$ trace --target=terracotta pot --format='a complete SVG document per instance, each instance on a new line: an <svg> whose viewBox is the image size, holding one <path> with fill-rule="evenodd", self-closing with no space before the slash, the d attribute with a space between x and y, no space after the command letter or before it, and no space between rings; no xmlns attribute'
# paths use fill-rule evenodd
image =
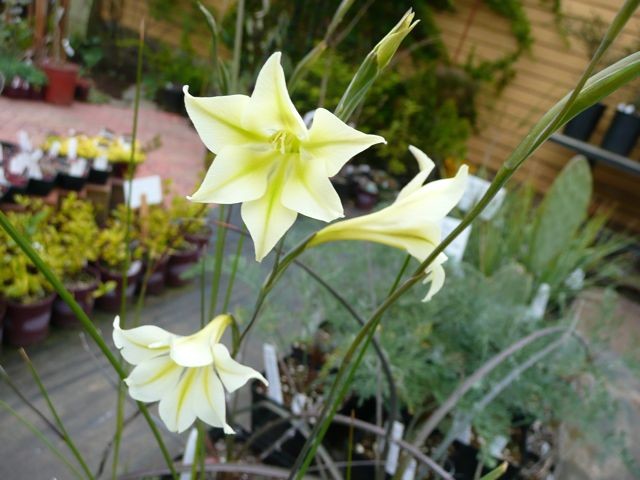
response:
<svg viewBox="0 0 640 480"><path fill-rule="evenodd" d="M68 286L67 289L73 294L74 298L82 308L87 315L93 314L94 300L93 294L98 287L99 279L99 275L97 271L93 270L87 272L93 279L86 281L86 285L79 287ZM52 324L58 327L66 328L77 327L81 325L70 308L60 297L56 297L53 305L52 318Z"/></svg>
<svg viewBox="0 0 640 480"><path fill-rule="evenodd" d="M56 294L52 294L41 300L32 303L24 304L18 302L8 301L6 313L4 321L4 342L17 347L27 346L42 340L48 336L52 309L52 305Z"/></svg>
<svg viewBox="0 0 640 480"><path fill-rule="evenodd" d="M182 274L198 261L199 255L199 249L194 246L190 249L176 252L169 256L166 278L166 285L173 287L178 287L188 284L192 280L188 280L181 278Z"/></svg>
<svg viewBox="0 0 640 480"><path fill-rule="evenodd" d="M97 267L102 282L113 281L117 285L113 290L97 298L95 303L98 308L110 312L117 312L120 310L122 298L122 274L108 269L98 264ZM132 263L127 276L127 288L125 294L127 301L131 301L134 297L137 285L137 281L142 271L142 264L139 260Z"/></svg>
<svg viewBox="0 0 640 480"><path fill-rule="evenodd" d="M76 84L79 68L78 66L70 63L55 63L51 61L44 61L41 67L48 79L48 84L45 90L45 99L47 102L59 105L70 105L73 103Z"/></svg>
<svg viewBox="0 0 640 480"><path fill-rule="evenodd" d="M159 295L163 293L165 288L165 281L168 262L168 256L155 264L147 281L146 294L153 295ZM144 279L144 275L146 275L146 265L142 276L142 280ZM139 288L143 288L141 284Z"/></svg>

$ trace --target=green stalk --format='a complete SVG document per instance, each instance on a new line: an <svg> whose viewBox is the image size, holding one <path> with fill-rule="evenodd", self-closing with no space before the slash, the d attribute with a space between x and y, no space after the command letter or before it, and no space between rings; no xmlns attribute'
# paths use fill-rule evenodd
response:
<svg viewBox="0 0 640 480"><path fill-rule="evenodd" d="M25 362L45 401L54 419L55 423L63 436L63 439L76 459L88 479L94 479L93 475L80 452L65 427L49 395L47 390L42 381L34 365L23 348L19 348L19 353Z"/></svg>
<svg viewBox="0 0 640 480"><path fill-rule="evenodd" d="M27 239L18 232L0 209L0 226L16 243L49 282L61 298L70 308L84 329L98 347L103 355L111 365L122 381L127 374L117 357L113 354L95 326L71 294L60 280L32 247ZM140 402L136 402L139 409L145 418L153 434L168 467L176 478L175 471L171 457L158 430L145 405Z"/></svg>
<svg viewBox="0 0 640 480"><path fill-rule="evenodd" d="M143 50L144 42L144 17L140 24L137 64L132 133L131 144L131 152L129 160L127 176L129 185L129 194L126 200L125 253L125 260L123 268L122 277L120 316L121 325L126 326L128 274L131 262L131 253L130 249L132 216L131 207L135 149L137 133L142 73ZM125 388L123 383L120 383L117 394L116 417L116 426L114 439L114 443L112 467L112 479L116 480L117 476L118 464L124 417L124 410Z"/></svg>
<svg viewBox="0 0 640 480"><path fill-rule="evenodd" d="M416 283L423 278L425 270L435 259L479 214L513 175L519 166L554 132L547 125L553 123L558 127L589 106L640 75L640 53L634 53L585 81L577 83L585 86L582 91L574 90L577 94L569 94L544 115L502 166L484 196L467 214L456 228L443 240L407 280L380 305L353 341L342 362L331 389L324 409L309 438L305 444L291 472L290 478L302 478L307 470L339 404L346 392L346 387L334 398L338 388L357 349L375 330L386 310ZM617 34L633 12L628 6L632 4L637 7L640 0L627 1L621 12L626 16L618 15L606 35L607 44L611 44L610 32ZM358 368L362 356L361 354L351 368L349 376ZM587 68L585 75L589 73Z"/></svg>
<svg viewBox="0 0 640 480"><path fill-rule="evenodd" d="M46 436L41 432L35 426L13 409L4 401L0 399L0 406L11 414L33 433L54 455L64 463L74 476L80 480L84 478L80 472L77 469L64 455L53 443L48 440Z"/></svg>
<svg viewBox="0 0 640 480"><path fill-rule="evenodd" d="M234 43L231 78L230 93L237 93L240 65L242 45L243 36L244 20L245 0L238 0L234 42Z"/></svg>
<svg viewBox="0 0 640 480"><path fill-rule="evenodd" d="M216 242L215 258L213 276L210 294L209 319L213 318L217 311L217 303L224 256L224 252L227 228L225 227L224 216L225 212L224 205L219 205L219 220L217 229Z"/></svg>
<svg viewBox="0 0 640 480"><path fill-rule="evenodd" d="M229 306L234 284L239 261L240 257L242 256L242 252L244 240L245 236L239 235L237 247L228 282L227 290L225 296L222 312L227 312Z"/></svg>

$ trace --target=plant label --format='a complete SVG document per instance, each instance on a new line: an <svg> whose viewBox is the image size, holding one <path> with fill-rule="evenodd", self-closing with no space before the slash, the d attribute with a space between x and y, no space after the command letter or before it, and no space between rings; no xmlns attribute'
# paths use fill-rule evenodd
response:
<svg viewBox="0 0 640 480"><path fill-rule="evenodd" d="M461 210L466 212L476 205L481 198L487 191L490 185L490 182L473 175L469 175L468 180L467 187L462 198L459 203L458 206ZM506 191L503 187L479 215L484 220L490 220L497 212L501 206L506 195Z"/></svg>
<svg viewBox="0 0 640 480"><path fill-rule="evenodd" d="M412 458L409 462L402 476L402 480L415 480L416 476L417 464L416 460Z"/></svg>
<svg viewBox="0 0 640 480"><path fill-rule="evenodd" d="M48 153L50 157L54 157L54 158L58 156L61 146L60 142L58 141L54 141L51 145Z"/></svg>
<svg viewBox="0 0 640 480"><path fill-rule="evenodd" d="M548 283L544 283L540 285L540 286L529 308L529 317L534 320L541 319L544 315L548 302L550 294L550 287Z"/></svg>
<svg viewBox="0 0 640 480"><path fill-rule="evenodd" d="M585 273L583 269L577 268L565 279L564 284L569 288L574 291L578 291L582 289L584 285Z"/></svg>
<svg viewBox="0 0 640 480"><path fill-rule="evenodd" d="M399 451L400 453L399 445L395 442L391 442L388 449L388 453L385 465L385 470L389 475L394 475L396 471L398 463ZM392 439L396 440L400 440L402 438L404 431L404 424L395 420L393 423L391 435Z"/></svg>
<svg viewBox="0 0 640 480"><path fill-rule="evenodd" d="M74 162L71 165L69 169L69 175L76 177L83 177L85 173L87 165L87 161L83 158L79 158Z"/></svg>
<svg viewBox="0 0 640 480"><path fill-rule="evenodd" d="M504 449L508 443L508 439L504 436L499 436L495 437L489 446L489 451L492 456L496 458L502 458L502 453Z"/></svg>
<svg viewBox="0 0 640 480"><path fill-rule="evenodd" d="M269 383L267 393L268 398L281 405L283 404L283 397L277 358L277 353L274 345L265 343L263 346L263 358L267 380Z"/></svg>
<svg viewBox="0 0 640 480"><path fill-rule="evenodd" d="M29 136L26 131L22 130L21 130L17 132L17 134L18 144L20 148L20 150L24 152L28 152L32 150L32 144L30 140Z"/></svg>
<svg viewBox="0 0 640 480"><path fill-rule="evenodd" d="M471 230L471 226L467 226L454 241L445 248L445 254L456 262L460 262L464 255ZM442 239L446 237L460 224L461 220L451 217L445 217L442 221L441 225L442 229Z"/></svg>
<svg viewBox="0 0 640 480"><path fill-rule="evenodd" d="M67 148L67 157L72 160L77 158L77 152L78 142L77 138L73 137L69 138Z"/></svg>
<svg viewBox="0 0 640 480"><path fill-rule="evenodd" d="M133 179L131 182L125 181L123 185L125 203L130 197L131 207L135 209L140 207L142 205L144 196L144 203L148 205L161 204L163 200L162 188L162 184L160 176L152 176Z"/></svg>
<svg viewBox="0 0 640 480"><path fill-rule="evenodd" d="M93 161L93 168L94 170L103 171L107 171L108 169L108 160L106 156L102 156L95 158Z"/></svg>

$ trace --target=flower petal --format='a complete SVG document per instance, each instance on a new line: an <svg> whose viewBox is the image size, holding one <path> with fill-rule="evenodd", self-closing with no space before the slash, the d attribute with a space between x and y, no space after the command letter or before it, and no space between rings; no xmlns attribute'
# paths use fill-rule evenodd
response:
<svg viewBox="0 0 640 480"><path fill-rule="evenodd" d="M447 259L446 255L441 252L428 269L426 278L424 279L423 283L431 282L431 284L427 294L422 301L427 302L441 289L444 284L445 278L445 271L442 265Z"/></svg>
<svg viewBox="0 0 640 480"><path fill-rule="evenodd" d="M396 201L400 200L413 193L419 189L424 183L434 168L435 166L434 162L422 151L410 144L409 150L417 161L418 162L420 171L399 193Z"/></svg>
<svg viewBox="0 0 640 480"><path fill-rule="evenodd" d="M118 316L116 316L113 323L113 339L115 346L119 349L124 359L131 364L136 365L146 360L159 356L168 351L171 339L176 336L157 326L148 325L126 330L121 329L119 323L120 321Z"/></svg>
<svg viewBox="0 0 640 480"><path fill-rule="evenodd" d="M232 359L226 347L220 343L213 346L214 363L214 367L223 384L228 391L232 392L243 386L249 379L254 378L259 380L266 385L269 384L264 377L257 371L241 364Z"/></svg>
<svg viewBox="0 0 640 480"><path fill-rule="evenodd" d="M187 199L196 202L230 204L254 200L263 196L267 187L268 177L277 156L276 151L246 146L230 146L222 149L212 163L202 183L196 192Z"/></svg>
<svg viewBox="0 0 640 480"><path fill-rule="evenodd" d="M281 185L276 181L272 181L268 187L266 193L262 198L248 202L242 203L241 215L252 237L257 261L261 261L266 256L295 221L297 216L296 212L282 205L280 198Z"/></svg>
<svg viewBox="0 0 640 480"><path fill-rule="evenodd" d="M137 400L147 402L152 402L159 401L169 393L174 390L180 378L183 368L179 366L167 355L147 360L141 363L133 369L128 377L125 381L129 388L129 393L131 397Z"/></svg>
<svg viewBox="0 0 640 480"><path fill-rule="evenodd" d="M159 413L162 420L170 431L180 433L184 431L195 421L196 417L193 400L194 392L197 388L196 381L199 369L191 368L186 370L176 387L171 390L160 400L159 407Z"/></svg>
<svg viewBox="0 0 640 480"><path fill-rule="evenodd" d="M302 119L292 103L287 90L285 76L280 64L281 52L276 52L270 56L257 76L255 87L251 96L249 107L244 113L243 124L249 130L259 131L263 134L270 135L282 130L290 132L300 138L307 137L307 129Z"/></svg>
<svg viewBox="0 0 640 480"><path fill-rule="evenodd" d="M463 164L454 178L443 179L431 182L423 186L416 191L402 198L397 199L392 206L396 207L404 216L420 218L427 222L440 222L458 203L462 197L467 184L468 170L467 166Z"/></svg>
<svg viewBox="0 0 640 480"><path fill-rule="evenodd" d="M189 336L179 338L171 344L170 357L177 364L184 367L199 367L212 364L214 360L211 349L213 345L219 341L226 328L231 323L231 318L227 315L219 315L213 319L210 323L198 332Z"/></svg>
<svg viewBox="0 0 640 480"><path fill-rule="evenodd" d="M330 181L327 177L324 163L319 160L297 158L283 189L282 198L282 204L286 207L310 217L327 222L343 216L343 208L339 197Z"/></svg>
<svg viewBox="0 0 640 480"><path fill-rule="evenodd" d="M198 418L202 419L205 423L218 428L223 428L225 433L233 435L234 431L226 422L226 414L225 395L223 385L215 373L213 367L199 368L199 371L192 398L194 410Z"/></svg>
<svg viewBox="0 0 640 480"><path fill-rule="evenodd" d="M234 146L264 141L265 139L256 132L246 129L242 125L242 119L249 102L249 97L244 95L234 95L210 97L194 97L189 94L187 85L183 89L185 97L185 106L188 114L202 141L209 150L217 154L226 146Z"/></svg>
<svg viewBox="0 0 640 480"><path fill-rule="evenodd" d="M349 126L326 109L320 108L315 111L313 123L309 131L308 139L301 141L301 148L316 159L324 162L327 168L326 174L330 177L336 175L344 165L354 156L373 145L386 142L383 137L363 133Z"/></svg>

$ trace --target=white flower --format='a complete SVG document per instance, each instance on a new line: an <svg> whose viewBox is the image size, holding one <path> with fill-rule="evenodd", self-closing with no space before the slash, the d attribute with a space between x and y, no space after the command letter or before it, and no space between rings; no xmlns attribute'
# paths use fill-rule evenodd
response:
<svg viewBox="0 0 640 480"><path fill-rule="evenodd" d="M244 385L251 377L268 384L260 373L233 360L225 346L219 343L223 333L232 320L228 315L219 315L200 331L190 336L178 336L158 327L148 325L126 330L120 329L118 316L113 323L113 340L125 360L135 366L126 380L131 397L142 402L159 402L160 417L170 431L183 432L198 418L211 426L223 428L226 433L233 433L233 429L226 423L225 404L225 389L231 393Z"/></svg>
<svg viewBox="0 0 640 480"><path fill-rule="evenodd" d="M321 108L316 110L312 126L308 130L290 99L280 61L280 53L274 53L260 70L252 96L238 95L199 98L191 96L185 86L185 107L203 142L216 156L201 186L189 199L196 202L228 204L242 203L241 214L254 242L257 261L265 257L294 222L298 213L327 222L343 216L343 206L329 179L336 174L349 159L371 146L385 141L382 137L362 133L350 127L328 111Z"/></svg>
<svg viewBox="0 0 640 480"><path fill-rule="evenodd" d="M331 241L342 240L360 240L378 242L404 250L421 262L427 258L441 241L441 221L460 200L465 190L469 168L464 164L454 178L439 180L422 185L433 169L434 164L425 153L410 145L409 149L419 163L420 171L401 191L393 204L377 212L332 224L319 231L309 243L308 247ZM448 258L441 252L427 269L425 282L432 282L424 301L428 301L438 292L444 283L445 273L442 265Z"/></svg>

